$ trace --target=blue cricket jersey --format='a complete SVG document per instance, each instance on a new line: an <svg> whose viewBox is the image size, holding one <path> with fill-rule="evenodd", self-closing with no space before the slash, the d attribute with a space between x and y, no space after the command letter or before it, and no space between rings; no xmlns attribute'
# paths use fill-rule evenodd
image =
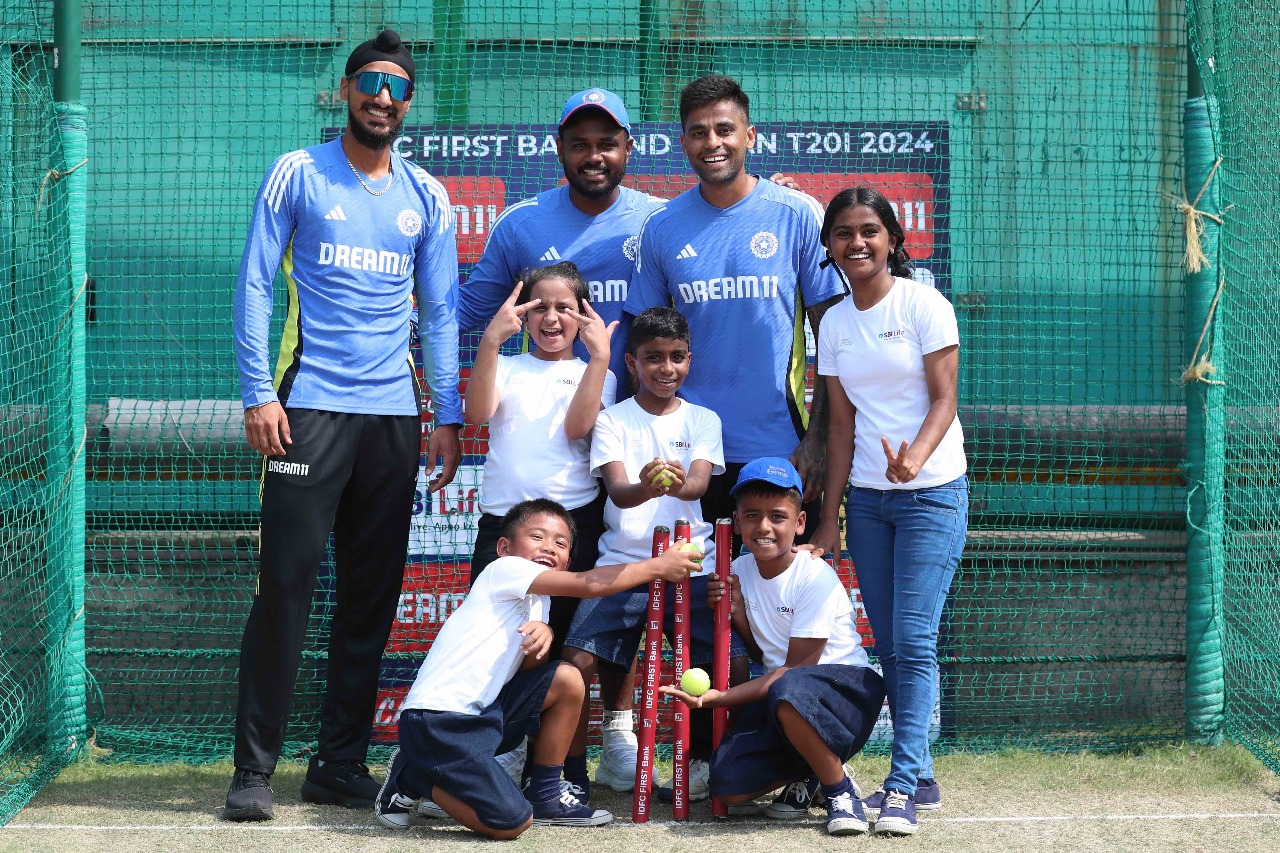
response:
<svg viewBox="0 0 1280 853"><path fill-rule="evenodd" d="M642 230L636 271L624 309L633 317L647 308L672 304L691 323L691 369L680 396L716 412L722 420L725 461L746 462L764 455L788 457L806 430L804 310L845 292L834 269L822 270L819 265L825 256L820 241L822 210L814 199L759 178L748 197L724 210L707 203L696 185L651 215Z"/></svg>
<svg viewBox="0 0 1280 853"><path fill-rule="evenodd" d="M592 306L607 324L621 318L633 272L639 233L646 218L665 201L622 186L619 197L608 210L593 216L582 212L571 201L568 186L559 186L507 208L494 223L482 256L460 290L459 321L463 331L482 331L508 296L521 272L561 261L573 261L589 284ZM612 341L610 366L624 387L627 374L624 358L625 344L621 328ZM580 341L575 341L575 353L586 362L590 357Z"/></svg>
<svg viewBox="0 0 1280 853"><path fill-rule="evenodd" d="M462 410L458 393L457 254L452 208L442 184L392 151L391 176L378 182L364 179L377 196L363 187L344 154L340 139L281 156L271 167L258 192L238 278L234 304L234 325L243 404L249 407L276 400L289 407L365 414L418 415L416 376L409 349L412 299L415 294L427 376L437 424L462 424ZM287 313L275 371L269 368L268 331L272 308L272 285L279 270L289 292Z"/></svg>

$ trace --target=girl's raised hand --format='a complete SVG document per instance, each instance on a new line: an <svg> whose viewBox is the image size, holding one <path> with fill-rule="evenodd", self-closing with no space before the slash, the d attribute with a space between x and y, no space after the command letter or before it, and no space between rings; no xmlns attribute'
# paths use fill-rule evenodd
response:
<svg viewBox="0 0 1280 853"><path fill-rule="evenodd" d="M516 304L524 285L521 280L516 286L485 329L482 339L487 339L491 344L499 346L521 330L523 326L523 315L542 301L536 298L520 305Z"/></svg>
<svg viewBox="0 0 1280 853"><path fill-rule="evenodd" d="M583 302L583 313L570 310L564 312L577 322L579 339L587 349L591 359L601 358L607 361L610 357L611 338L620 321L615 321L607 325L590 304Z"/></svg>

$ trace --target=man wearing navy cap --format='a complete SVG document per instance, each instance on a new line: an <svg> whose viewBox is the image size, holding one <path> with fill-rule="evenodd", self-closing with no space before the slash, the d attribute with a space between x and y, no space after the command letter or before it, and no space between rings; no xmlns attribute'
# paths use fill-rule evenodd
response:
<svg viewBox="0 0 1280 853"><path fill-rule="evenodd" d="M458 269L452 209L443 185L390 150L414 95L415 63L397 33L387 30L356 47L347 60L340 90L349 107L346 133L337 140L285 154L275 161L258 191L234 298L234 326L247 441L262 456L260 569L241 648L233 775L223 817L234 822L273 818L270 779L282 750L293 690L302 655L312 595L330 531L334 534L336 582L318 746L301 791L304 801L370 809L378 789L365 764L376 699L380 662L400 594L419 464L421 433L417 383L409 353L411 297L416 295L418 323L436 422L426 452L428 471L443 462L429 489L436 492L451 481L459 463L458 335L455 310ZM289 293L278 362L269 364L273 282L280 270Z"/></svg>
<svg viewBox="0 0 1280 853"><path fill-rule="evenodd" d="M572 260L589 284L591 305L607 324L620 319L633 268L638 234L646 217L664 201L621 185L633 147L629 114L619 95L601 88L590 88L571 95L560 114L557 151L567 183L507 208L494 224L482 256L459 293L459 323L462 330L483 331L523 271ZM605 707L604 744L597 780L619 791L630 790L634 782L636 745L632 719L633 687L626 673L601 671L601 696ZM596 550L603 530L603 495L598 498L600 525L579 531L580 547ZM621 383L627 378L623 346L613 345L610 368ZM566 766L566 776L585 790L586 769ZM523 761L514 754L499 758L517 773ZM590 359L580 340L574 344L579 358ZM618 329L613 340L625 341L626 330Z"/></svg>

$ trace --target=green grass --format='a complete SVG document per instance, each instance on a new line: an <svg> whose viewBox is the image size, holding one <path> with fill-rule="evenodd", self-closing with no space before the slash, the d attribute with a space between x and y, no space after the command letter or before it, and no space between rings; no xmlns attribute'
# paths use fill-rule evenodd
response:
<svg viewBox="0 0 1280 853"><path fill-rule="evenodd" d="M938 757L937 774L943 787L945 808L938 816L922 816L920 833L910 839L853 838L836 841L825 835L819 811L807 821L782 824L760 818L711 823L707 803L694 804L689 826L672 824L665 806L655 807L653 824L640 828L629 823L630 795L595 790L594 804L611 809L619 818L612 826L595 830L535 829L503 848L515 851L554 850L558 853L616 853L666 851L828 851L836 847L899 844L916 851L1042 850L1170 853L1280 850L1280 780L1240 746L1198 747L1182 744L1126 753L1043 753L1019 750L986 754L958 753ZM232 769L228 762L200 766L108 764L88 760L70 766L0 833L0 851L95 850L124 853L242 849L280 853L306 851L415 851L472 847L478 839L448 822L426 822L405 834L377 829L370 813L304 805L297 796L306 766L292 763L282 765L274 778L278 818L273 824L236 826L217 821ZM864 792L873 790L888 770L887 756L857 757L851 767ZM1125 816L1262 813L1276 817L1140 820ZM127 830L89 829L104 826L127 826ZM1070 818L1066 820L1029 820L1036 817ZM36 824L78 828L36 828Z"/></svg>

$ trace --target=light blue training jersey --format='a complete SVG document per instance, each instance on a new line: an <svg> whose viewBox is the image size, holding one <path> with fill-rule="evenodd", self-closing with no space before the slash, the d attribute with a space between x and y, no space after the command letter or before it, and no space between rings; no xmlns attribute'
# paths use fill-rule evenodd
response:
<svg viewBox="0 0 1280 853"><path fill-rule="evenodd" d="M647 216L666 202L661 199L621 186L619 197L608 210L593 216L582 212L571 201L568 186L558 186L506 209L493 225L481 258L460 290L459 323L464 331L482 331L508 296L521 272L563 261L572 261L589 284L591 305L607 324L620 319L633 273L639 232ZM612 341L610 367L625 388L626 371L624 330L619 329ZM576 340L574 353L585 361L590 359L585 347Z"/></svg>
<svg viewBox="0 0 1280 853"><path fill-rule="evenodd" d="M725 461L742 463L764 456L789 456L806 430L804 310L845 292L836 271L818 266L825 256L820 240L822 210L814 199L761 178L747 198L724 210L707 203L696 185L669 202L650 216L642 231L636 270L624 308L632 317L653 306L672 305L688 319L692 336L690 370L680 396L716 412L722 420Z"/></svg>
<svg viewBox="0 0 1280 853"><path fill-rule="evenodd" d="M292 408L383 415L418 415L416 375L410 353L411 296L416 295L419 328L436 424L462 424L462 410L458 393L457 254L452 208L442 184L392 151L390 177L363 187L337 140L285 154L272 165L258 192L235 293L234 324L243 404L249 407L276 400ZM279 270L288 290L288 306L276 370L269 368L268 330L272 308L272 285Z"/></svg>

